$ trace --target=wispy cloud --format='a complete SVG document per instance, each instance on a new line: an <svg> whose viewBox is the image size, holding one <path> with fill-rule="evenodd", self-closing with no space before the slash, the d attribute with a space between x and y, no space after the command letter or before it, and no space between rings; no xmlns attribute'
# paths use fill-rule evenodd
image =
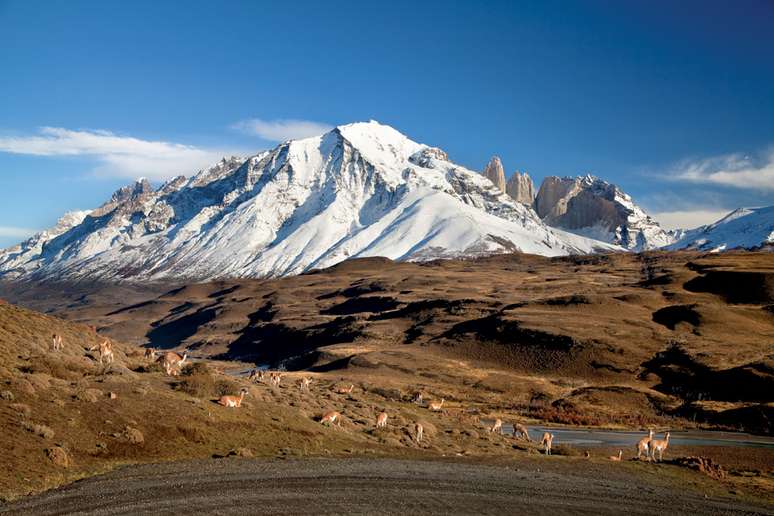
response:
<svg viewBox="0 0 774 516"><path fill-rule="evenodd" d="M6 226L0 226L0 238L15 238L22 239L27 238L31 236L37 232L37 230L26 228Z"/></svg>
<svg viewBox="0 0 774 516"><path fill-rule="evenodd" d="M41 127L36 135L0 137L0 152L41 156L92 156L100 162L93 172L100 176L136 178L141 176L156 180L164 179L181 174L189 175L231 153L213 149L206 149L188 145L163 141L150 141L123 135L118 135L106 130L73 130L55 127Z"/></svg>
<svg viewBox="0 0 774 516"><path fill-rule="evenodd" d="M652 217L665 229L692 229L704 225L713 223L719 220L733 210L706 210L698 209L696 210L668 211L652 213Z"/></svg>
<svg viewBox="0 0 774 516"><path fill-rule="evenodd" d="M293 139L299 139L324 134L333 128L328 124L313 121L289 119L265 120L254 118L235 123L232 127L248 134L258 136L263 139L269 141L280 142Z"/></svg>
<svg viewBox="0 0 774 516"><path fill-rule="evenodd" d="M694 160L686 160L677 164L666 176L673 180L727 186L742 189L774 190L774 147L756 156L752 156L739 153Z"/></svg>

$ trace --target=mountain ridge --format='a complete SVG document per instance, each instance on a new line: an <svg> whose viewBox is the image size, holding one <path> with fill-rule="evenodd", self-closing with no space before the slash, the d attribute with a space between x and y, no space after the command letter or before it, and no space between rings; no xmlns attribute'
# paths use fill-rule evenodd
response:
<svg viewBox="0 0 774 516"><path fill-rule="evenodd" d="M478 173L451 162L443 150L415 142L392 128L373 121L340 126L321 136L289 141L245 159L227 158L189 178L176 177L154 190L143 180L119 189L109 201L87 215L76 225L33 248L22 244L0 253L0 274L6 278L130 280L184 279L205 280L226 277L275 277L325 267L354 256L382 256L402 260L422 260L518 251L552 256L615 250L619 248L546 226L530 208L512 200Z"/></svg>

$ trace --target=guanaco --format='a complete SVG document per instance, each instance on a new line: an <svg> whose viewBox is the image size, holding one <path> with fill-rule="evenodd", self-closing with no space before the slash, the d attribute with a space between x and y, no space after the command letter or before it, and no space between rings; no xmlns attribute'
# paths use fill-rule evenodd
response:
<svg viewBox="0 0 774 516"><path fill-rule="evenodd" d="M377 418L376 425L377 428L383 428L387 426L387 421L388 417L386 412L381 412L378 416Z"/></svg>
<svg viewBox="0 0 774 516"><path fill-rule="evenodd" d="M52 337L52 349L55 351L60 351L63 347L63 345L62 336L58 334L54 334Z"/></svg>
<svg viewBox="0 0 774 516"><path fill-rule="evenodd" d="M436 401L430 402L428 406L430 410L436 412L441 411L445 400L443 398L439 401L441 402Z"/></svg>
<svg viewBox="0 0 774 516"><path fill-rule="evenodd" d="M422 441L423 435L423 425L420 423L416 423L415 427L416 435L415 433L416 439L418 443Z"/></svg>
<svg viewBox="0 0 774 516"><path fill-rule="evenodd" d="M303 377L300 381L300 389L303 391L309 391L309 388L312 382L311 378L307 377Z"/></svg>
<svg viewBox="0 0 774 516"><path fill-rule="evenodd" d="M546 456L547 455L551 455L551 451L553 439L554 439L554 435L547 432L544 432L541 442L541 445L544 446Z"/></svg>
<svg viewBox="0 0 774 516"><path fill-rule="evenodd" d="M282 374L278 372L271 372L270 375L270 382L273 386L278 387L279 387L281 382Z"/></svg>
<svg viewBox="0 0 774 516"><path fill-rule="evenodd" d="M321 416L320 423L323 424L336 425L340 427L341 414L336 411L328 411Z"/></svg>
<svg viewBox="0 0 774 516"><path fill-rule="evenodd" d="M612 461L621 461L622 459L622 450L619 450L619 452L617 456L611 456L608 458Z"/></svg>
<svg viewBox="0 0 774 516"><path fill-rule="evenodd" d="M254 369L250 372L249 377L248 377L250 381L255 382L262 382L265 378L265 370Z"/></svg>
<svg viewBox="0 0 774 516"><path fill-rule="evenodd" d="M523 438L530 443L531 440L528 430L525 426L517 422L514 426L514 435Z"/></svg>
<svg viewBox="0 0 774 516"><path fill-rule="evenodd" d="M670 432L666 432L664 440L652 440L650 444L652 458L657 462L662 461L663 457L663 452L667 449L669 444ZM658 459L656 460L656 452L658 452Z"/></svg>
<svg viewBox="0 0 774 516"><path fill-rule="evenodd" d="M421 392L417 392L414 397L413 402L421 405L423 400L423 396Z"/></svg>
<svg viewBox="0 0 774 516"><path fill-rule="evenodd" d="M188 352L186 349L182 356L173 352L165 352L155 361L161 364L168 376L175 376L179 374L179 371L188 356Z"/></svg>
<svg viewBox="0 0 774 516"><path fill-rule="evenodd" d="M637 444L637 459L640 459L643 453L646 455L647 460L651 460L650 447L651 442L654 436L654 431L650 428L648 437L642 438Z"/></svg>
<svg viewBox="0 0 774 516"><path fill-rule="evenodd" d="M144 352L144 358L153 360L155 357L156 351L152 348L146 348Z"/></svg>
<svg viewBox="0 0 774 516"><path fill-rule="evenodd" d="M105 339L100 344L92 347L88 349L90 351L99 350L99 358L100 364L106 363L109 364L113 362L114 356L113 352L112 345L109 340Z"/></svg>
<svg viewBox="0 0 774 516"><path fill-rule="evenodd" d="M502 428L502 420L498 417L494 422L494 423L490 430L491 433L499 432L501 434L503 433Z"/></svg>
<svg viewBox="0 0 774 516"><path fill-rule="evenodd" d="M218 400L218 404L219 404L225 407L238 408L240 407L246 393L248 392L246 388L241 388L239 396L235 396L225 395Z"/></svg>
<svg viewBox="0 0 774 516"><path fill-rule="evenodd" d="M348 387L338 386L335 388L335 392L339 394L351 394L353 390L354 386L354 384L352 384Z"/></svg>

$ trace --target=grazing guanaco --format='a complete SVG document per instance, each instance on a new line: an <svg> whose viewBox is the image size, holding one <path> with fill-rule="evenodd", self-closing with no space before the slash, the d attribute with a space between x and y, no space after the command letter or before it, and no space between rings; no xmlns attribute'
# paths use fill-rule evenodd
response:
<svg viewBox="0 0 774 516"><path fill-rule="evenodd" d="M54 334L52 337L52 349L55 351L60 351L63 347L63 345L62 336L58 334Z"/></svg>
<svg viewBox="0 0 774 516"><path fill-rule="evenodd" d="M217 403L225 407L236 408L240 407L245 395L249 391L245 388L241 388L239 396L234 396L228 395L222 396Z"/></svg>
<svg viewBox="0 0 774 516"><path fill-rule="evenodd" d="M106 363L109 364L113 362L114 356L113 352L112 345L109 340L105 339L100 344L89 348L89 351L99 350L99 358L100 364Z"/></svg>
<svg viewBox="0 0 774 516"><path fill-rule="evenodd" d="M619 450L619 452L617 456L611 456L608 458L612 461L621 461L622 459L622 450Z"/></svg>
<svg viewBox="0 0 774 516"><path fill-rule="evenodd" d="M662 461L663 457L663 452L667 449L669 444L670 432L666 432L664 440L652 440L650 444L652 458L658 462ZM658 459L656 459L656 452L658 452Z"/></svg>
<svg viewBox="0 0 774 516"><path fill-rule="evenodd" d="M339 394L351 394L353 390L354 386L354 384L352 384L348 387L339 386L335 387L334 392L338 393Z"/></svg>
<svg viewBox="0 0 774 516"><path fill-rule="evenodd" d="M377 418L376 425L377 428L383 428L387 426L387 421L388 417L386 412L381 412L378 416Z"/></svg>
<svg viewBox="0 0 774 516"><path fill-rule="evenodd" d="M336 411L328 411L321 416L320 423L323 424L336 425L340 427L341 414Z"/></svg>
<svg viewBox="0 0 774 516"><path fill-rule="evenodd" d="M498 417L494 422L494 423L490 430L491 433L499 432L501 434L503 433L502 428L502 420Z"/></svg>
<svg viewBox="0 0 774 516"><path fill-rule="evenodd" d="M307 377L302 377L299 383L299 385L301 390L304 391L309 391L309 388L312 382L311 378Z"/></svg>
<svg viewBox="0 0 774 516"><path fill-rule="evenodd" d="M159 359L157 359L157 362L162 364L163 367L168 370L172 368L181 368L188 356L188 350L185 350L182 356L177 353L168 351L168 352L163 353Z"/></svg>
<svg viewBox="0 0 774 516"><path fill-rule="evenodd" d="M441 402L435 401L430 402L428 406L431 411L437 412L442 411L442 408L445 400L443 398L439 401Z"/></svg>
<svg viewBox="0 0 774 516"><path fill-rule="evenodd" d="M637 444L637 459L640 459L643 453L644 453L648 461L651 461L650 444L653 439L654 435L654 431L650 428L648 437L642 438Z"/></svg>
<svg viewBox="0 0 774 516"><path fill-rule="evenodd" d="M416 423L415 426L415 434L416 440L418 443L422 441L423 435L423 425L420 423Z"/></svg>
<svg viewBox="0 0 774 516"><path fill-rule="evenodd" d="M551 451L553 439L554 439L554 435L547 432L544 432L541 442L541 445L544 446L545 454L547 455L551 455Z"/></svg>
<svg viewBox="0 0 774 516"><path fill-rule="evenodd" d="M531 440L528 430L525 426L517 422L514 426L514 435L523 438L530 443Z"/></svg>

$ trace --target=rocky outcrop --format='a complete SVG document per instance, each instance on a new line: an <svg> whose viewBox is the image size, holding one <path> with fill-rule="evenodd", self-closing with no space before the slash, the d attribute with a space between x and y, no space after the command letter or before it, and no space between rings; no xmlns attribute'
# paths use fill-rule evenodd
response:
<svg viewBox="0 0 774 516"><path fill-rule="evenodd" d="M534 185L529 175L525 171L522 175L519 171L516 171L506 184L506 193L512 198L518 202L529 205L533 204L535 197L535 190Z"/></svg>
<svg viewBox="0 0 774 516"><path fill-rule="evenodd" d="M634 251L638 251L658 248L672 243L675 239L675 235L662 229L655 220L650 217L624 192L619 187L589 175L581 177L548 177L543 181L534 202L534 207L538 215L549 225L565 229L578 234L615 244Z"/></svg>
<svg viewBox="0 0 774 516"><path fill-rule="evenodd" d="M506 192L506 185L504 169L500 159L498 156L493 156L483 171L483 175L488 178L491 182L503 192Z"/></svg>

